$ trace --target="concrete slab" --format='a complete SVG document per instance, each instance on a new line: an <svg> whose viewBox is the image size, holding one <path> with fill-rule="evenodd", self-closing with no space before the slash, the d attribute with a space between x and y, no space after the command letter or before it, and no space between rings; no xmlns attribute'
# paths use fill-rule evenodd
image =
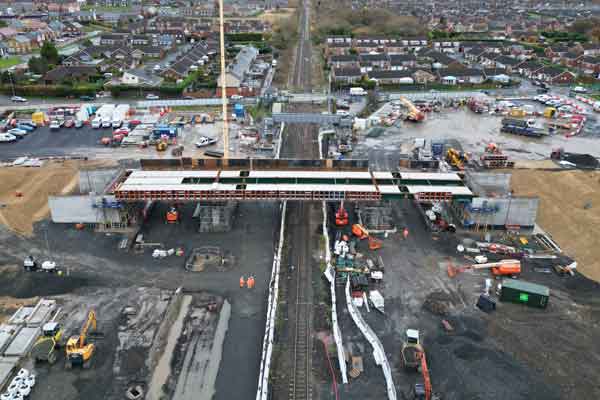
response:
<svg viewBox="0 0 600 400"><path fill-rule="evenodd" d="M9 324L16 325L20 325L25 324L30 316L34 311L35 307L31 306L22 306L14 313L8 321Z"/></svg>
<svg viewBox="0 0 600 400"><path fill-rule="evenodd" d="M41 299L35 307L33 312L28 319L27 326L32 327L40 327L44 325L50 318L52 314L56 308L56 301L47 299Z"/></svg>
<svg viewBox="0 0 600 400"><path fill-rule="evenodd" d="M16 336L4 352L4 356L22 356L26 354L30 349L35 341L38 337L41 331L39 327L23 327Z"/></svg>
<svg viewBox="0 0 600 400"><path fill-rule="evenodd" d="M7 348L10 343L15 335L20 329L21 327L17 325L2 324L0 327L0 354Z"/></svg>
<svg viewBox="0 0 600 400"><path fill-rule="evenodd" d="M6 384L8 383L13 371L16 369L18 358L14 357L0 357L0 389L3 389Z"/></svg>

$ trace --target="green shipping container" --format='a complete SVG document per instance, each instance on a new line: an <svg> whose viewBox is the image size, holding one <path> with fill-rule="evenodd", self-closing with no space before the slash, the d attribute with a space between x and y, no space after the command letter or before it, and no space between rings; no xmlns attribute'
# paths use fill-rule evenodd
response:
<svg viewBox="0 0 600 400"><path fill-rule="evenodd" d="M550 292L549 288L542 285L537 284L515 279L504 279L502 283L502 287L500 299L502 301L524 304L534 307L542 308L546 308L548 303Z"/></svg>

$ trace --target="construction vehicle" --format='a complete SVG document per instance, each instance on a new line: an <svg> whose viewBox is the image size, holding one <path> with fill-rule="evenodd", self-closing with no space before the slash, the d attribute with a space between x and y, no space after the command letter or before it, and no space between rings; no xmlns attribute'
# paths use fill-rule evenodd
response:
<svg viewBox="0 0 600 400"><path fill-rule="evenodd" d="M166 214L166 223L169 224L174 224L179 223L179 213L176 207L172 206L170 209Z"/></svg>
<svg viewBox="0 0 600 400"><path fill-rule="evenodd" d="M407 120L416 122L420 122L424 120L425 118L425 114L420 110L410 101L404 97L400 97L400 100L405 106L408 110Z"/></svg>
<svg viewBox="0 0 600 400"><path fill-rule="evenodd" d="M54 321L56 314L54 318L51 322L46 323L42 328L42 335L37 340L33 346L31 351L31 355L35 362L47 362L52 365L56 362L58 355L57 349L61 346L60 342L63 335L63 331L61 325L57 322Z"/></svg>
<svg viewBox="0 0 600 400"><path fill-rule="evenodd" d="M25 271L36 271L39 267L39 265L37 261L31 256L27 256L23 262L23 266Z"/></svg>
<svg viewBox="0 0 600 400"><path fill-rule="evenodd" d="M86 320L78 336L71 336L68 340L66 346L66 355L67 359L66 364L66 368L71 368L74 366L82 366L85 370L91 366L91 362L96 349L95 344L87 342L88 335L91 327L92 331L96 331L97 325L96 315L94 311L90 311Z"/></svg>
<svg viewBox="0 0 600 400"><path fill-rule="evenodd" d="M405 369L421 372L423 379L423 383L417 383L413 388L413 399L418 400L430 400L432 396L432 387L424 349L420 342L420 332L415 329L407 329L401 350L401 358Z"/></svg>
<svg viewBox="0 0 600 400"><path fill-rule="evenodd" d="M366 228L359 224L352 224L352 233L356 236L361 240L368 239L369 250L376 250L382 247L383 244L382 241L371 236Z"/></svg>
<svg viewBox="0 0 600 400"><path fill-rule="evenodd" d="M485 168L489 169L504 168L513 168L515 164L514 161L509 161L508 156L504 155L496 143L490 142L484 149L484 154L480 158L481 165Z"/></svg>
<svg viewBox="0 0 600 400"><path fill-rule="evenodd" d="M164 140L159 140L156 144L156 150L160 152L165 151L166 151L167 147L168 147L168 143Z"/></svg>
<svg viewBox="0 0 600 400"><path fill-rule="evenodd" d="M338 226L344 226L348 224L349 222L348 217L348 213L345 209L344 206L344 202L342 201L335 215L335 224Z"/></svg>
<svg viewBox="0 0 600 400"><path fill-rule="evenodd" d="M447 271L449 277L454 277L458 274L468 270L472 270L491 269L493 276L514 276L521 273L521 264L519 260L513 259L506 259L498 262L474 264L460 267L455 267L451 264L448 264Z"/></svg>
<svg viewBox="0 0 600 400"><path fill-rule="evenodd" d="M356 236L361 240L368 239L369 249L374 250L378 249L382 247L382 241L372 237L369 233L367 229L363 226L359 224L353 224L352 227L352 233Z"/></svg>
<svg viewBox="0 0 600 400"><path fill-rule="evenodd" d="M468 161L468 157L464 152L460 152L453 148L447 149L446 157L446 161L453 167L459 170L464 170L465 165Z"/></svg>

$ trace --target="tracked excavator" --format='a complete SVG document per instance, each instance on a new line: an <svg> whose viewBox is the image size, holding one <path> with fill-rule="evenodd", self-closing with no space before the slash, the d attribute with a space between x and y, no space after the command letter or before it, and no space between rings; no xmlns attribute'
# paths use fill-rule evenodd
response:
<svg viewBox="0 0 600 400"><path fill-rule="evenodd" d="M414 329L407 329L401 351L402 361L405 369L417 371L421 373L422 377L422 383L416 383L413 388L412 392L414 400L432 400L432 388L430 376L425 354L425 350L420 342L420 334L418 330Z"/></svg>
<svg viewBox="0 0 600 400"><path fill-rule="evenodd" d="M382 241L371 236L368 231L365 227L359 224L353 224L352 227L352 233L356 236L361 240L368 239L369 250L376 250L382 247Z"/></svg>
<svg viewBox="0 0 600 400"><path fill-rule="evenodd" d="M82 366L85 370L91 366L91 362L96 350L96 345L87 341L88 335L97 330L97 323L95 311L89 311L87 319L82 328L79 335L70 337L67 342L66 347L66 367L70 369L74 366Z"/></svg>

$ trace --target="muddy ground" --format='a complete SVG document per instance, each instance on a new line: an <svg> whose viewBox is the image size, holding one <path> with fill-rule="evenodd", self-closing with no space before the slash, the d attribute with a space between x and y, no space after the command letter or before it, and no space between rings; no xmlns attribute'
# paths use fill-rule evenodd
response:
<svg viewBox="0 0 600 400"><path fill-rule="evenodd" d="M231 304L231 316L223 345L215 388L215 399L245 398L256 391L258 371L263 340L267 292L274 251L274 239L279 233L279 208L273 203L255 204L246 203L239 206L233 231L226 233L196 233L196 222L191 220L192 204L183 208L183 222L178 225L165 225L164 218L167 206L155 208L143 230L147 241L162 242L166 248L182 246L187 252L190 248L211 245L219 246L236 260L230 268L193 273L184 270L185 257L172 257L160 260L152 258L150 249L141 255L117 250L122 235L96 233L89 231L76 231L74 227L54 224L44 221L36 224L33 237L26 241L4 228L0 228L0 265L14 265L4 271L0 271L0 293L22 298L34 295L59 295L69 293L88 299L90 306L97 290L111 289L128 292L131 288L141 286L172 290L180 286L192 294L208 292L228 299ZM112 362L109 355L114 349L99 357L100 380L92 371L85 371L80 378L69 378L66 384L61 384L59 377L49 373L50 391L58 398L87 398L91 400L111 398L106 391L112 378L120 382L126 374L111 376ZM66 277L51 276L42 273L26 274L18 269L27 254L54 258L70 275ZM239 276L253 274L257 284L253 290L239 289ZM132 368L139 366L140 361L132 350ZM121 307L127 303L115 295L114 302ZM109 339L109 349L117 343Z"/></svg>
<svg viewBox="0 0 600 400"><path fill-rule="evenodd" d="M409 226L410 234L406 242L397 233L384 240L384 247L378 251L385 264L385 282L378 288L385 297L385 315L373 310L368 314L363 306L360 312L382 341L392 368L394 381L400 398L405 398L419 375L402 369L400 358L401 339L407 328L420 329L427 356L434 391L444 399L594 399L600 397L600 391L594 371L600 357L600 346L595 338L600 334L600 302L598 298L600 286L580 275L565 278L533 271L534 265L525 263L521 279L544 284L551 288L550 306L545 310L498 302L496 312L487 315L475 307L476 298L483 289L484 279L490 277L484 272L472 273L466 272L452 279L447 276L446 263L451 259L458 266L466 262L456 258L457 237L443 237L433 240L411 203L395 203L395 224L400 227ZM338 309L345 348L355 355L363 356L365 372L348 385L339 388L345 399L385 398L385 382L380 368L375 365L371 348L349 317L342 288L338 287ZM319 386L323 399L331 395L330 382ZM443 317L455 327L452 333L446 333L441 324ZM364 254L372 253L361 243Z"/></svg>

